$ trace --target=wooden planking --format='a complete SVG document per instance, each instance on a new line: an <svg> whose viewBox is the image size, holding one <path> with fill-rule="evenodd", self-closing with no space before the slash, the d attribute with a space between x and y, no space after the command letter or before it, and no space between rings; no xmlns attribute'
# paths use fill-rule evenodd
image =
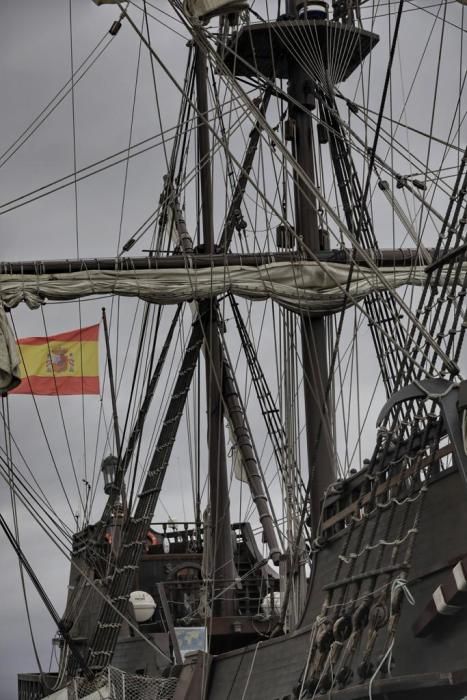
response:
<svg viewBox="0 0 467 700"><path fill-rule="evenodd" d="M224 700L238 700L244 696L244 700L259 700L263 698L270 700L273 698L286 696L292 692L292 688L296 683L305 663L308 649L309 631L305 631L297 634L275 639L241 650L217 657L213 661L209 697ZM253 671L250 676L252 665Z"/></svg>

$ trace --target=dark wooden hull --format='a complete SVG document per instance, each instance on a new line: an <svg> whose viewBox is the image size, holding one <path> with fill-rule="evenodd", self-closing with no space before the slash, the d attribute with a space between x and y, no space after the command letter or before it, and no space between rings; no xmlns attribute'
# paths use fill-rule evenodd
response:
<svg viewBox="0 0 467 700"><path fill-rule="evenodd" d="M437 587L443 583L455 564L466 556L467 549L467 501L464 483L456 469L442 474L430 483L421 514L408 580L408 587L415 600L413 607L404 601L393 650L394 665L391 676L375 678L372 685L373 698L414 699L461 700L467 693L467 608L461 609L454 615L442 616L428 635L421 637L415 635L413 628ZM294 633L213 658L206 697L215 700L281 700L294 697L293 693L299 682L309 654L311 629L316 615L320 613L325 593L324 587L336 582L336 565L347 530L343 531L332 538L316 557L314 574L310 585L307 603L300 628ZM332 700L363 700L368 698L368 680L362 681L356 673L367 634L365 629L359 646L352 659L353 678L345 687L334 686ZM382 656L387 647L387 635L385 629L378 636L374 650L375 657ZM395 537L400 528L400 519L407 516L403 507L396 509L390 531ZM378 553L376 549L366 560L362 557L363 572L372 569ZM386 535L387 515L382 515L378 526ZM388 583L388 574L376 581L376 587ZM345 567L341 567L339 577L345 578ZM358 525L352 535L357 543ZM327 697L328 693L318 693L316 697ZM404 557L404 548L400 547L400 557Z"/></svg>

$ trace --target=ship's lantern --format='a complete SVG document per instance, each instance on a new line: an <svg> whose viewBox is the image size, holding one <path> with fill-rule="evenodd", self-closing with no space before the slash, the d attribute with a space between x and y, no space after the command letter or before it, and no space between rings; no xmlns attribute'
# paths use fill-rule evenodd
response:
<svg viewBox="0 0 467 700"><path fill-rule="evenodd" d="M133 607L135 619L139 623L147 622L154 614L156 607L156 603L151 595L144 591L133 591L130 595L129 600Z"/></svg>
<svg viewBox="0 0 467 700"><path fill-rule="evenodd" d="M302 19L317 20L328 20L328 3L324 0L314 0L310 2L297 3L298 16Z"/></svg>
<svg viewBox="0 0 467 700"><path fill-rule="evenodd" d="M118 460L114 455L110 455L103 460L101 465L101 469L104 479L104 490L107 495L110 494L115 485L115 479Z"/></svg>

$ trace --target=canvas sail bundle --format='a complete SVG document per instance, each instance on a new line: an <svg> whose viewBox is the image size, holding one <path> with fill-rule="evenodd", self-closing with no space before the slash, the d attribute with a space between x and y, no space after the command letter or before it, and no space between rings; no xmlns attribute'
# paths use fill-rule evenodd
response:
<svg viewBox="0 0 467 700"><path fill-rule="evenodd" d="M16 343L8 322L3 306L0 303L0 392L6 392L14 388L20 384L20 357Z"/></svg>
<svg viewBox="0 0 467 700"><path fill-rule="evenodd" d="M33 310L48 301L61 301L96 295L114 294L131 297L137 297L148 302L160 304L175 304L185 301L204 299L229 292L250 300L272 300L293 311L320 314L332 313L346 305L357 303L371 292L389 287L393 289L406 285L423 285L426 279L424 266L383 268L372 270L359 266L354 266L351 282L347 283L351 267L345 264L319 263L310 261L272 263L255 268L240 265L202 269L161 269L120 271L84 270L77 273L16 275L0 275L0 300L11 309L23 301Z"/></svg>
<svg viewBox="0 0 467 700"><path fill-rule="evenodd" d="M221 14L225 14L233 12L237 12L247 7L248 3L241 0L185 0L184 5L184 10L187 15L194 19L198 19L207 18Z"/></svg>

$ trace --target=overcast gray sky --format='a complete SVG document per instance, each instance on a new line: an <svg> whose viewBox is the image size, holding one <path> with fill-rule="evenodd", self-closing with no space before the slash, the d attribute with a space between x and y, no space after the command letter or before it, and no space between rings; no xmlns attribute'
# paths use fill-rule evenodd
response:
<svg viewBox="0 0 467 700"><path fill-rule="evenodd" d="M0 78L1 110L0 151L4 152L70 77L70 35L68 2L61 0L0 0ZM79 168L127 146L139 43L127 25L75 90L77 164ZM75 200L72 186L0 217L1 257L5 260L75 257L76 251ZM73 171L73 139L71 103L69 96L17 154L0 171L0 202L5 202ZM0 700L16 699L16 673L36 670L27 626L16 558L0 535L2 575L0 581ZM123 165L78 184L79 253L82 257L109 256L117 253L124 174ZM34 407L27 397L10 398L12 429L22 444L23 454L59 514L72 526L73 520L60 490ZM139 157L130 163L121 241L125 242L155 207L161 188L165 165L162 148ZM58 610L62 611L66 593L67 565L33 520L20 507L20 536L25 550ZM87 449L86 466L83 454L82 403L76 396L61 402L75 467L80 475L91 472L97 454L100 458L104 445L95 446L99 398L89 397L84 400ZM434 20L430 13L417 11L406 15L395 70L399 76L393 97L401 106L404 87L407 91ZM452 40L446 43L433 131L442 138L447 137L466 53L460 54L460 30L446 27ZM104 35L119 12L114 8L96 6L89 0L72 0L74 66L78 65ZM53 453L75 507L79 506L58 405L53 399L39 399ZM187 436L183 427L180 451L174 455L174 470L168 477L165 505L176 518L191 517L191 488L181 488L187 483L186 456ZM160 131L156 117L149 62L144 54L138 86L133 133L133 143ZM421 130L430 130L431 94L435 78L435 58L424 62L407 108L407 118ZM75 305L49 305L45 312L45 325L50 334L79 326L91 324L99 321L101 301L82 303L80 313ZM183 76L185 41L159 24L155 44L178 77ZM53 626L34 593L29 593L33 625L45 670L48 666ZM43 314L18 308L13 315L19 336L44 335ZM165 127L176 122L177 93L158 72L160 107ZM142 310L134 301L122 301L119 335L122 356L132 333L131 319ZM388 45L383 41L374 58L379 91ZM387 224L388 215L382 203L379 222L388 246L391 242L392 227ZM0 485L0 508L10 517L9 495L4 485ZM405 146L416 148L425 158L426 140L412 136ZM449 7L449 18L457 25L460 21L460 6ZM123 384L120 398L122 413L129 386ZM436 57L436 24L429 55ZM442 147L434 144L432 159L441 158ZM465 142L466 124L460 127L459 144ZM373 384L367 382L364 390L369 397ZM141 22L140 12L133 10L136 21ZM133 357L136 343L131 343L129 354ZM383 30L390 19L384 18L380 25ZM377 92L372 106L377 107L379 96ZM367 362L374 367L371 351ZM435 3L423 0L432 10ZM102 500L95 503L97 513Z"/></svg>

